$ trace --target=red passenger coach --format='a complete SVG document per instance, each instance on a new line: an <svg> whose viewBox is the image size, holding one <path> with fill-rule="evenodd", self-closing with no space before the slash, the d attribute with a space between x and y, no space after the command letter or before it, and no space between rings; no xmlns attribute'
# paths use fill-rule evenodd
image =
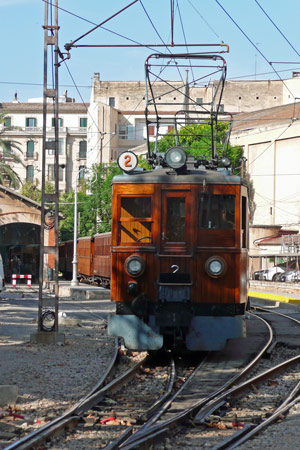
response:
<svg viewBox="0 0 300 450"><path fill-rule="evenodd" d="M87 282L100 285L104 287L109 287L110 283L111 269L111 233L103 233L92 236L79 238L77 241L77 258L78 262L77 271L77 276L80 281ZM67 280L72 278L73 263L73 240L60 243L59 248L59 269Z"/></svg>

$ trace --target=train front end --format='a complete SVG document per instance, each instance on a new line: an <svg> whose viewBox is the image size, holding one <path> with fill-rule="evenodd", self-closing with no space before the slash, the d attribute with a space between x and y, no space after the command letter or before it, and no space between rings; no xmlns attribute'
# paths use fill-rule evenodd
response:
<svg viewBox="0 0 300 450"><path fill-rule="evenodd" d="M111 298L116 304L116 313L109 317L108 333L112 335L124 337L125 347L136 350L155 350L163 347L176 348L185 348L192 351L222 349L228 340L245 336L245 312L247 299L248 223L247 216L248 204L246 183L226 168L211 170L189 156L183 170L178 171L169 166L159 167L152 171L134 170L126 174L115 177L113 183L112 259ZM125 152L123 158L130 154Z"/></svg>

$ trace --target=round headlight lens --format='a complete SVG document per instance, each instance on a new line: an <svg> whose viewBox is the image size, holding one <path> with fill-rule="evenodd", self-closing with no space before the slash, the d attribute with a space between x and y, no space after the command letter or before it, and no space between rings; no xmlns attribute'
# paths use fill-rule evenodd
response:
<svg viewBox="0 0 300 450"><path fill-rule="evenodd" d="M145 262L141 257L137 255L133 255L128 258L125 262L125 269L128 274L133 277L137 277L143 274L143 273L145 269Z"/></svg>
<svg viewBox="0 0 300 450"><path fill-rule="evenodd" d="M213 277L218 277L224 274L226 268L226 264L224 260L222 258L218 257L210 257L206 262L205 267L208 274L209 275Z"/></svg>
<svg viewBox="0 0 300 450"><path fill-rule="evenodd" d="M171 148L167 151L165 156L165 160L168 166L174 169L179 169L186 165L187 156L186 152L180 147L174 147L172 148Z"/></svg>

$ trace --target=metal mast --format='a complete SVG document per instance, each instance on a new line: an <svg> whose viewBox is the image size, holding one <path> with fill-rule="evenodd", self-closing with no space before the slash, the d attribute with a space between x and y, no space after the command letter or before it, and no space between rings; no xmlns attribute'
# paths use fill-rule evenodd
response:
<svg viewBox="0 0 300 450"><path fill-rule="evenodd" d="M59 214L59 166L58 103L58 58L59 54L58 41L58 0L54 0L54 6L52 2L45 2L44 27L44 71L43 94L43 137L42 160L42 181L41 188L42 192L41 207L40 257L39 276L38 328L38 333L31 335L31 340L36 342L51 343L60 342L64 343L64 334L58 332L58 301L59 297L58 284L58 236ZM54 297L50 295L44 296L44 289L45 261L45 255L54 254L55 261L54 282L54 289L55 293ZM55 246L45 246L45 220L47 212L45 205L49 203L54 204L54 224ZM53 194L46 194L45 189L46 163L46 151L49 149L53 150L54 156L54 173L55 185ZM47 140L47 110L49 106L52 106L51 116L54 108L54 140ZM48 89L48 68L53 74L53 67L48 67L48 54L54 51L54 75L52 78L52 86ZM52 103L47 100L52 98Z"/></svg>

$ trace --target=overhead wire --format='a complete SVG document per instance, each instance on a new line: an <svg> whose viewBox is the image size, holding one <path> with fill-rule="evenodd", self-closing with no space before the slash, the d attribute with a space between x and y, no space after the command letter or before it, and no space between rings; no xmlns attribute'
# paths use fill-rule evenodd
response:
<svg viewBox="0 0 300 450"><path fill-rule="evenodd" d="M300 57L300 55L298 51L296 49L284 34L279 28L276 24L271 18L258 1L259 0L254 0L257 5L258 5L261 10L266 16L285 40L298 56Z"/></svg>
<svg viewBox="0 0 300 450"><path fill-rule="evenodd" d="M178 0L176 0L177 8L179 16L180 24L181 24L182 32L184 39L186 47L187 53L189 53L189 49L188 48L186 36L184 28L181 14L179 6L179 4ZM194 75L192 66L191 61L190 59L189 59L191 71L192 73L193 79L195 78Z"/></svg>
<svg viewBox="0 0 300 450"><path fill-rule="evenodd" d="M199 11L193 4L191 1L192 0L188 0L189 3L196 12L201 18L203 21L209 28L217 38L219 40L220 40L222 44L224 42L221 38L217 33L207 21Z"/></svg>
<svg viewBox="0 0 300 450"><path fill-rule="evenodd" d="M171 51L164 41L160 35L151 18L144 5L142 0L139 0L140 3L150 23L161 41L166 48L168 52L172 55L172 52ZM177 68L178 72L182 82L183 82L183 78L181 73L178 67ZM175 63L176 65L176 62Z"/></svg>
<svg viewBox="0 0 300 450"><path fill-rule="evenodd" d="M142 47L148 48L153 51L159 52L160 54L160 51L150 46L143 44L138 41L135 40L115 31L101 25L97 24L94 22L90 20L76 14L68 10L58 6L56 8L66 13L84 21L93 25L95 25L95 28L99 25L99 29L100 28L108 32L131 42ZM50 0L41 0L44 2L48 4ZM72 45L74 42L76 41L72 41Z"/></svg>
<svg viewBox="0 0 300 450"><path fill-rule="evenodd" d="M258 47L250 38L246 33L233 18L220 2L219 0L215 0L216 2L224 12L235 25L244 36L251 44L267 63L278 77L285 87L289 93L290 93L294 100L295 100L295 96L280 76L279 72L276 70L272 64L261 51Z"/></svg>

